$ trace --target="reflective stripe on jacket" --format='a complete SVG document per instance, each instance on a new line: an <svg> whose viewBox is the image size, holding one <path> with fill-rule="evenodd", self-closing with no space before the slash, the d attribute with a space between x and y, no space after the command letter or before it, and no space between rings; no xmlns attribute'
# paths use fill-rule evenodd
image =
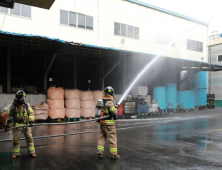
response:
<svg viewBox="0 0 222 170"><path fill-rule="evenodd" d="M103 111L105 116L107 115L111 115L111 116L105 119L104 120L104 125L115 125L115 121L113 119L112 115L113 115L117 114L117 110L114 105L114 103L110 100L111 101L106 101L104 109L104 111Z"/></svg>
<svg viewBox="0 0 222 170"><path fill-rule="evenodd" d="M25 105L15 105L15 111L14 115L15 113L14 119L16 119L12 121L15 121L11 124L14 126L14 122L16 127L18 126L22 126L27 124L31 121L35 122L34 121L34 114L33 110L30 105L30 104L27 103L28 107L28 111L24 106ZM8 118L12 117L13 118L12 108L12 104L9 108L9 109L7 113ZM7 119L6 121L6 126L7 124Z"/></svg>

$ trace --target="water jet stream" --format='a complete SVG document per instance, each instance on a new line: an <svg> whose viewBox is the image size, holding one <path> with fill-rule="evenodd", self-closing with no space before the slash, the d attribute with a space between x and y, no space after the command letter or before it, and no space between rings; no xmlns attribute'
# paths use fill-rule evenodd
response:
<svg viewBox="0 0 222 170"><path fill-rule="evenodd" d="M147 69L157 61L160 57L161 56L166 52L175 41L176 40L178 36L176 36L164 49L161 53L156 56L155 57L152 61L147 64L137 76L133 81L126 91L123 95L118 103L118 105L120 105L125 97L134 85L144 73Z"/></svg>

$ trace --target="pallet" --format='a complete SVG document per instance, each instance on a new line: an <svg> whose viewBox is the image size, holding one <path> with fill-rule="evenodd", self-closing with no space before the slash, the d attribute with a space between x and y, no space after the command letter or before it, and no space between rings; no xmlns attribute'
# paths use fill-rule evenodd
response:
<svg viewBox="0 0 222 170"><path fill-rule="evenodd" d="M81 117L85 120L90 119L94 119L96 117Z"/></svg>
<svg viewBox="0 0 222 170"><path fill-rule="evenodd" d="M157 111L153 112L148 112L148 114L151 113L160 113Z"/></svg>
<svg viewBox="0 0 222 170"><path fill-rule="evenodd" d="M148 116L148 113L137 113L137 116Z"/></svg>
<svg viewBox="0 0 222 170"><path fill-rule="evenodd" d="M35 120L34 123L47 123L48 122L47 118L46 120Z"/></svg>
<svg viewBox="0 0 222 170"><path fill-rule="evenodd" d="M137 116L137 119L145 119L149 118L148 114L147 116Z"/></svg>
<svg viewBox="0 0 222 170"><path fill-rule="evenodd" d="M66 118L67 123L68 122L72 122L79 121L81 119L79 118Z"/></svg>
<svg viewBox="0 0 222 170"><path fill-rule="evenodd" d="M215 109L215 105L206 106L209 108L207 109Z"/></svg>
<svg viewBox="0 0 222 170"><path fill-rule="evenodd" d="M196 110L207 110L207 106L198 106L197 105Z"/></svg>
<svg viewBox="0 0 222 170"><path fill-rule="evenodd" d="M60 118L56 119L51 119L53 123L54 122L66 122L66 118Z"/></svg>
<svg viewBox="0 0 222 170"><path fill-rule="evenodd" d="M215 102L215 99L207 99L207 102L211 103L209 102Z"/></svg>
<svg viewBox="0 0 222 170"><path fill-rule="evenodd" d="M207 94L207 96L208 100L209 98L214 99L215 99L215 94Z"/></svg>

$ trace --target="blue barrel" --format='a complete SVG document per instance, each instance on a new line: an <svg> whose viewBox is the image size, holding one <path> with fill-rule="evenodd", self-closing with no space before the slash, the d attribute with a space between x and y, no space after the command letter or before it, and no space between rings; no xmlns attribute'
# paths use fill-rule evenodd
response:
<svg viewBox="0 0 222 170"><path fill-rule="evenodd" d="M201 71L197 73L197 75L196 73L194 77L195 87L193 88L198 89L203 88L207 88L206 78L207 76L206 75L206 71Z"/></svg>
<svg viewBox="0 0 222 170"><path fill-rule="evenodd" d="M148 113L148 104L146 103L137 103L137 105L136 112L139 113Z"/></svg>
<svg viewBox="0 0 222 170"><path fill-rule="evenodd" d="M176 109L177 107L177 85L176 83L172 83L170 84L166 84L166 97L167 109Z"/></svg>
<svg viewBox="0 0 222 170"><path fill-rule="evenodd" d="M164 87L155 87L153 90L153 98L154 100L158 100L158 105L160 108L161 109L166 109L166 88Z"/></svg>
<svg viewBox="0 0 222 170"><path fill-rule="evenodd" d="M178 98L179 108L182 109L194 109L194 91L178 91L177 98Z"/></svg>
<svg viewBox="0 0 222 170"><path fill-rule="evenodd" d="M195 89L194 94L195 92L195 106L198 106L196 107L201 106L206 106L207 104L207 89L206 88L204 89Z"/></svg>

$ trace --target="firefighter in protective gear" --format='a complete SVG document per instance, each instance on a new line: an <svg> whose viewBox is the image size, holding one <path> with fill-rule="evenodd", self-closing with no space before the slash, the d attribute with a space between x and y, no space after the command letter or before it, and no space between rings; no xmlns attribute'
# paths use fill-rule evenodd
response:
<svg viewBox="0 0 222 170"><path fill-rule="evenodd" d="M6 124L5 131L7 131L10 126L14 126L19 128L13 129L13 153L12 158L14 159L20 156L20 139L22 131L26 139L29 155L34 158L36 157L34 145L32 136L31 129L29 128L33 126L32 125L34 121L34 114L33 110L29 104L25 101L26 96L24 92L20 90L16 93L14 102L13 103L10 107L8 111L8 119L6 120ZM29 125L30 127L19 127L17 126L23 126L25 125Z"/></svg>
<svg viewBox="0 0 222 170"><path fill-rule="evenodd" d="M116 109L112 100L115 93L114 94L114 89L111 87L109 86L105 88L104 93L102 98L104 103L104 106L103 111L101 115L101 117L105 116L110 115L110 117L103 119L101 119L100 124L100 135L97 149L98 157L101 158L103 157L104 147L106 139L107 137L110 143L110 154L111 158L118 159L121 157L117 154L117 141L115 125L115 121L113 118L117 113L117 109Z"/></svg>

